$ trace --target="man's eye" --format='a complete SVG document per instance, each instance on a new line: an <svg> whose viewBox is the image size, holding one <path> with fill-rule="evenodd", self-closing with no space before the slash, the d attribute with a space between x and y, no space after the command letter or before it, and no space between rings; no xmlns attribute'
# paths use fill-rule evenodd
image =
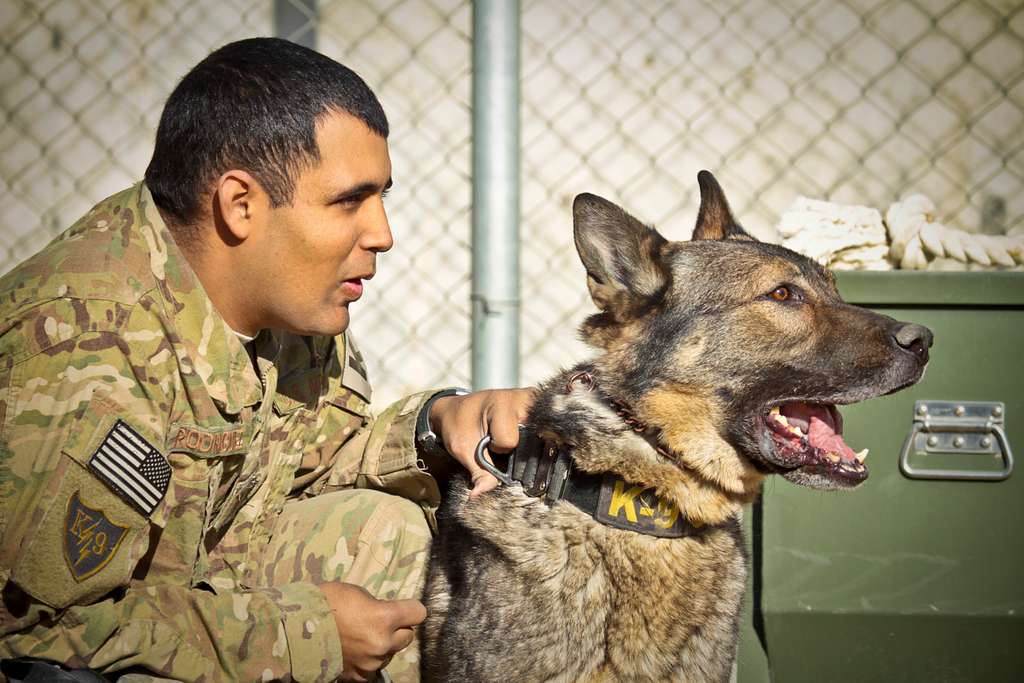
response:
<svg viewBox="0 0 1024 683"><path fill-rule="evenodd" d="M338 199L335 203L345 208L353 208L359 206L364 201L365 197L361 195L357 195L353 196L349 196Z"/></svg>

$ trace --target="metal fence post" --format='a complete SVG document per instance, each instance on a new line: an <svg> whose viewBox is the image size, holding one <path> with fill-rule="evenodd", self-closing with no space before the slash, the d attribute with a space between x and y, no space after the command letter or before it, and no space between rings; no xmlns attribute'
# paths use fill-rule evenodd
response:
<svg viewBox="0 0 1024 683"><path fill-rule="evenodd" d="M473 45L472 108L473 112L472 173L472 382L475 389L518 385L519 378L519 8L519 0L474 0L473 5Z"/></svg>
<svg viewBox="0 0 1024 683"><path fill-rule="evenodd" d="M274 0L273 8L274 32L276 36L315 50L317 46L317 0Z"/></svg>

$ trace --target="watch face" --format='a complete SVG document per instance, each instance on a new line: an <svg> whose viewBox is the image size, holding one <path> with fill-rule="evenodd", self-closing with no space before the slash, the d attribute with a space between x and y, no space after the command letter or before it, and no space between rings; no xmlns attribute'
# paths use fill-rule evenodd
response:
<svg viewBox="0 0 1024 683"><path fill-rule="evenodd" d="M433 452L440 449L440 444L436 434L428 430L417 435L415 441L418 448L426 452Z"/></svg>

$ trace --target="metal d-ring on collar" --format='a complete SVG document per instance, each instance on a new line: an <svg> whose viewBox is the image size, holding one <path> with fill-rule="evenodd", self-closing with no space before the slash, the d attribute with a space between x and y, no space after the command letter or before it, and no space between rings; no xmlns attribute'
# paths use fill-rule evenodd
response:
<svg viewBox="0 0 1024 683"><path fill-rule="evenodd" d="M512 460L514 453L510 459L509 468L507 472L500 470L484 457L484 452L493 439L489 434L483 437L478 443L475 452L475 460L480 467L491 474L496 478L504 485L509 486L513 484L510 474L512 469Z"/></svg>
<svg viewBox="0 0 1024 683"><path fill-rule="evenodd" d="M493 464L485 457L484 452L493 440L488 434L476 446L475 457L477 463L480 467L494 476L505 486L510 486L516 483L522 484L525 493L532 497L544 496L549 503L561 499L568 478L572 470L572 460L567 449L558 447L541 439L535 432L520 425L519 444L509 455L507 469L501 470Z"/></svg>

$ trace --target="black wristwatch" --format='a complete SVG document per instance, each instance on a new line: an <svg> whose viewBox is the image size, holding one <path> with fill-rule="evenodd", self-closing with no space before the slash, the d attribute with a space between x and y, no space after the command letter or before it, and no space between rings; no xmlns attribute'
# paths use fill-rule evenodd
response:
<svg viewBox="0 0 1024 683"><path fill-rule="evenodd" d="M430 428L429 417L430 410L437 399L448 396L460 396L470 393L468 389L459 387L441 390L430 397L421 409L417 418L415 436L417 451L422 455L430 455L439 456L447 453L439 438Z"/></svg>

